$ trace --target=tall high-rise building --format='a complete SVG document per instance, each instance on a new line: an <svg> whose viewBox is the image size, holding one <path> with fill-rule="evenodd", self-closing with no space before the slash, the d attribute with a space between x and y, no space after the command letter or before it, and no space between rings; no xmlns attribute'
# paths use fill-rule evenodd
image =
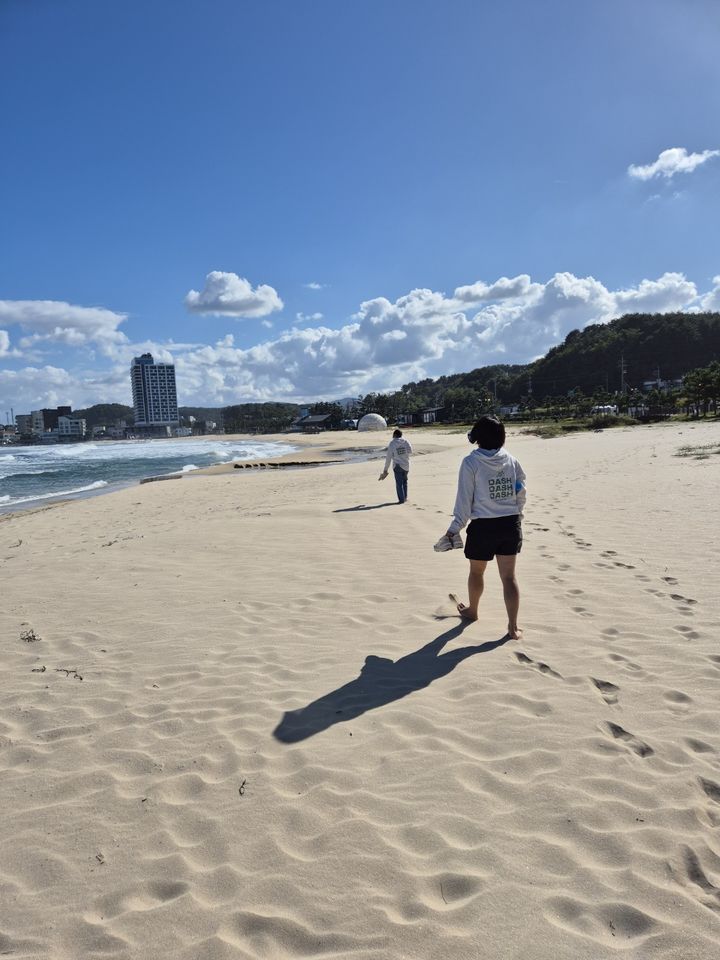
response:
<svg viewBox="0 0 720 960"><path fill-rule="evenodd" d="M152 354L146 353L133 359L131 366L131 379L136 427L159 427L175 425L179 423L174 364L154 363Z"/></svg>

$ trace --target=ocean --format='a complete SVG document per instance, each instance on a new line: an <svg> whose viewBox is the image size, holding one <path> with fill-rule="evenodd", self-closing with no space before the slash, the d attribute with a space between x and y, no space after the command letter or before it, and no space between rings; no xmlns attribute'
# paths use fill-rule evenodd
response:
<svg viewBox="0 0 720 960"><path fill-rule="evenodd" d="M106 441L68 444L0 447L0 513L26 508L40 502L93 495L126 486L147 477L180 472L188 472L217 463L272 458L298 449L289 443L258 441L235 441L212 437L193 439L127 441L118 442Z"/></svg>

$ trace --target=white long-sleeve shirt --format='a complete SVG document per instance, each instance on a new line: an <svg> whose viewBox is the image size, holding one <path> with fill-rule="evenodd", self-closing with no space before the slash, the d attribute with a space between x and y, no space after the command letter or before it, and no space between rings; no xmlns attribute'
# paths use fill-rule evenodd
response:
<svg viewBox="0 0 720 960"><path fill-rule="evenodd" d="M409 441L403 437L392 439L387 447L384 471L388 472L391 463L400 467L405 471L409 471L409 458L413 452L412 447Z"/></svg>
<svg viewBox="0 0 720 960"><path fill-rule="evenodd" d="M448 529L448 533L455 533L463 529L469 520L522 514L526 499L525 474L519 463L503 447L494 452L477 449L463 459L459 474L457 495L453 512L453 520Z"/></svg>

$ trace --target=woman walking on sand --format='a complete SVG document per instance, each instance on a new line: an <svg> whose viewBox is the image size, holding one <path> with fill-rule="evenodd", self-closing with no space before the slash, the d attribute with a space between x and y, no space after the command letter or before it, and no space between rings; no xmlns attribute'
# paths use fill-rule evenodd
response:
<svg viewBox="0 0 720 960"><path fill-rule="evenodd" d="M468 582L469 601L467 605L459 601L455 595L450 595L462 618L472 621L478 620L478 606L484 587L484 575L487 563L495 557L498 566L508 618L508 635L516 640L522 635L518 627L519 589L515 574L516 559L522 547L521 517L526 497L525 474L518 461L504 449L505 427L496 417L484 416L477 421L468 435L469 442L477 444L477 449L464 458L460 470L453 520L445 536L452 539L469 521L464 552L470 563Z"/></svg>

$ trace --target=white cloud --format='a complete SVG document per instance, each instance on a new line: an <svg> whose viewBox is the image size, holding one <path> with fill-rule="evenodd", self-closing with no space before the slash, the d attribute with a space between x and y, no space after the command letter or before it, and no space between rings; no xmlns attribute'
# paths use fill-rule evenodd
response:
<svg viewBox="0 0 720 960"><path fill-rule="evenodd" d="M102 352L109 355L116 346L127 342L127 337L117 328L126 318L126 314L120 314L104 308L79 306L60 301L10 300L0 300L0 323L19 326L29 334L18 343L23 350L43 341L78 346L93 344L99 346Z"/></svg>
<svg viewBox="0 0 720 960"><path fill-rule="evenodd" d="M28 367L18 370L0 370L0 397L4 402L3 409L13 406L16 413L47 406L51 407L72 402L73 392L77 385L76 377L64 369L48 365L43 367Z"/></svg>
<svg viewBox="0 0 720 960"><path fill-rule="evenodd" d="M511 298L526 294L530 290L531 282L529 275L523 274L511 279L502 277L490 285L480 281L468 286L457 287L454 294L455 298L464 303L471 303Z"/></svg>
<svg viewBox="0 0 720 960"><path fill-rule="evenodd" d="M296 319L298 322L305 323L320 322L324 318L323 314L318 312L311 314L307 315L302 312L298 312L296 315Z"/></svg>
<svg viewBox="0 0 720 960"><path fill-rule="evenodd" d="M313 281L303 284L304 287L308 289L317 291L325 288L328 285L318 283L318 282Z"/></svg>
<svg viewBox="0 0 720 960"><path fill-rule="evenodd" d="M720 311L720 274L712 279L713 285L713 289L699 299L698 307L702 311Z"/></svg>
<svg viewBox="0 0 720 960"><path fill-rule="evenodd" d="M618 291L613 294L614 309L620 313L642 313L671 312L691 303L697 296L696 284L686 279L682 273L666 273L656 281L644 279L636 287Z"/></svg>
<svg viewBox="0 0 720 960"><path fill-rule="evenodd" d="M178 384L184 383L198 401L229 403L244 399L303 399L394 388L409 380L466 370L495 362L526 362L544 353L572 331L592 323L604 323L627 312L664 312L693 308L698 302L696 285L678 273L667 273L655 280L644 280L629 288L611 290L593 277L577 277L568 272L556 274L543 284L524 277L477 283L458 288L452 298L428 289L416 289L394 302L382 297L364 302L348 323L338 329L323 326L295 327L270 340L245 350L221 343L184 354L178 361ZM470 316L466 304L477 301L481 308Z"/></svg>
<svg viewBox="0 0 720 960"><path fill-rule="evenodd" d="M238 318L258 318L283 309L283 303L273 286L260 285L254 289L249 281L233 273L213 271L206 276L205 286L201 292L190 290L185 298L185 303L189 311L205 315L226 315Z"/></svg>
<svg viewBox="0 0 720 960"><path fill-rule="evenodd" d="M393 389L408 381L468 370L497 362L514 363L528 362L562 341L571 330L606 322L625 313L720 309L720 275L713 280L714 288L699 295L695 284L680 273L671 272L614 290L594 278L560 271L542 283L524 275L487 282L482 280L457 288L451 296L427 289L415 289L394 301L381 296L367 301L338 329L300 313L303 323L250 347L238 347L232 334L219 335L213 345L168 342L113 343L111 369L103 371L99 363L90 369L48 374L53 368L27 367L25 371L7 372L1 382L6 405L12 403L17 411L51 403L51 395L80 406L103 401L130 402L129 363L132 357L148 350L158 359L176 364L179 401L183 406L191 403L224 405L249 400L307 399ZM0 336L0 349L7 342Z"/></svg>
<svg viewBox="0 0 720 960"><path fill-rule="evenodd" d="M664 177L668 179L679 173L689 173L712 158L720 156L720 150L705 150L699 153L688 153L685 148L675 147L662 151L655 162L644 166L631 164L628 168L629 177L642 180L649 180L655 177Z"/></svg>

